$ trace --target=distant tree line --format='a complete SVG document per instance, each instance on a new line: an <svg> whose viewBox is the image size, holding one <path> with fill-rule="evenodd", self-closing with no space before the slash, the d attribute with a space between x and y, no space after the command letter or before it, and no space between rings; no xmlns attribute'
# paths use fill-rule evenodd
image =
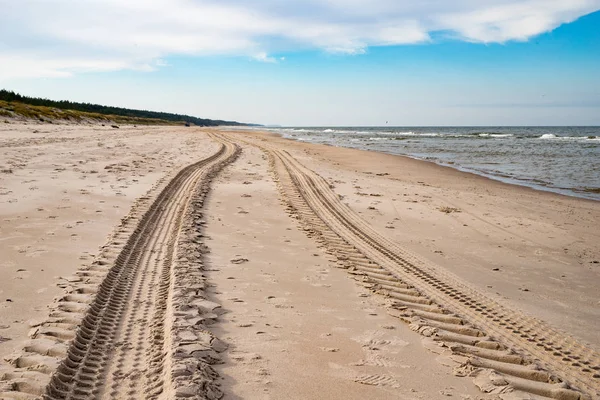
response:
<svg viewBox="0 0 600 400"><path fill-rule="evenodd" d="M115 115L128 117L149 118L164 120L174 122L183 122L201 126L217 126L224 125L247 126L252 124L241 123L233 121L215 120L193 117L194 116L161 112L114 107L88 103L80 103L63 100L57 101L47 99L24 96L14 92L3 89L0 89L0 99L9 102L19 102L36 106L41 106L52 107L65 110L74 110L84 112L96 113L106 115Z"/></svg>

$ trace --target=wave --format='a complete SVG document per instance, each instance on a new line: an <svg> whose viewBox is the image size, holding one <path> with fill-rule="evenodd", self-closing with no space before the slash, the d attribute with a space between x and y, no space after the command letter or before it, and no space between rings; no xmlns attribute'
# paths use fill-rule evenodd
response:
<svg viewBox="0 0 600 400"><path fill-rule="evenodd" d="M434 133L426 132L421 133L417 133L410 131L406 131L408 132L392 132L389 134L393 135L404 136L425 137L439 137L444 136L444 134L438 133L432 132Z"/></svg>
<svg viewBox="0 0 600 400"><path fill-rule="evenodd" d="M393 132L371 132L371 134L374 134L386 136L417 137L428 137L451 138L510 138L516 135L509 133L503 133L481 132L466 134L439 133L435 132L428 132L416 133L412 131L397 131Z"/></svg>
<svg viewBox="0 0 600 400"><path fill-rule="evenodd" d="M584 136L561 136L561 132L555 133L548 133L533 135L510 133L499 131L474 131L462 133L458 132L431 132L422 132L410 130L379 130L375 129L363 130L356 130L349 128L272 128L266 130L272 130L280 133L288 137L305 136L329 138L335 137L339 139L357 137L364 141L376 141L414 139L461 139L465 140L472 139L478 139L482 140L497 139L525 140L537 139L563 141L585 142L595 146L600 140L600 136L596 135Z"/></svg>
<svg viewBox="0 0 600 400"><path fill-rule="evenodd" d="M433 137L448 136L440 133L416 133L412 131L398 131L390 132L380 131L378 132L371 132L371 134L374 134L388 136L397 136L420 137Z"/></svg>
<svg viewBox="0 0 600 400"><path fill-rule="evenodd" d="M381 132L350 130L338 129L334 129L328 128L326 129L317 129L311 130L311 132L318 133L332 133L351 134L355 134L353 135L360 134L378 134Z"/></svg>
<svg viewBox="0 0 600 400"><path fill-rule="evenodd" d="M266 130L275 132L288 133L306 132L310 132L309 130L297 128L259 128L261 127L255 129L260 130Z"/></svg>
<svg viewBox="0 0 600 400"><path fill-rule="evenodd" d="M476 137L487 138L505 138L514 137L514 134L510 133L488 132L478 132L466 134L454 133L423 132L417 133L410 131L397 131L393 132L373 132L379 135L394 136L426 137L454 138L472 138Z"/></svg>
<svg viewBox="0 0 600 400"><path fill-rule="evenodd" d="M512 134L494 133L479 133L478 136L488 138L488 137L495 138L505 138L511 137L515 136Z"/></svg>
<svg viewBox="0 0 600 400"><path fill-rule="evenodd" d="M548 140L557 140L578 141L600 141L600 136L560 136L553 134L544 134L539 137L539 139Z"/></svg>
<svg viewBox="0 0 600 400"><path fill-rule="evenodd" d="M420 137L453 138L510 138L515 136L514 134L506 133L483 133L461 134L440 133L430 132L416 133L410 131L406 132L375 132L375 134L380 135L402 137L413 137L417 138Z"/></svg>

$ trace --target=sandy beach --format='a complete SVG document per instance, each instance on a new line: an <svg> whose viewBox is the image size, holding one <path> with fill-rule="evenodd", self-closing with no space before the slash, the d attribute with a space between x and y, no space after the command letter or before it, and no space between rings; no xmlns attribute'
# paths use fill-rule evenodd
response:
<svg viewBox="0 0 600 400"><path fill-rule="evenodd" d="M600 399L600 203L507 184L406 157L290 141L265 132L177 127L122 127L10 123L0 129L0 399L58 398L359 399L490 399Z"/></svg>

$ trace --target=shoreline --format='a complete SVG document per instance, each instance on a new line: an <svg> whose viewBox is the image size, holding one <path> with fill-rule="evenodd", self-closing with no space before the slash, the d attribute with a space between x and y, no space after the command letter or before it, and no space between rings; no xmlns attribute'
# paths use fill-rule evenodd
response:
<svg viewBox="0 0 600 400"><path fill-rule="evenodd" d="M319 146L324 146L380 154L412 160L450 169L457 172L467 174L514 187L523 188L537 192L567 197L568 198L589 201L596 203L600 202L600 197L599 199L582 196L580 192L571 191L568 189L555 188L532 184L521 183L518 179L489 174L457 165L421 158L407 154L401 154L369 149L362 149L323 143L318 143L285 137L282 134L270 131L262 131L258 129L254 129L250 132L259 132L266 135L271 135L286 140L297 143L302 143ZM225 127L221 129L243 132L247 130L242 128L240 129Z"/></svg>
<svg viewBox="0 0 600 400"><path fill-rule="evenodd" d="M600 225L600 202L504 182L428 161L395 154L319 144L285 138L274 132L234 130L240 135L267 136L326 179L347 204L370 223L417 256L434 262L463 278L497 300L545 320L593 344L594 348L600 348L600 327L593 321L600 321L599 299L593 285L600 284L600 251L596 244L600 239L600 234L595 227ZM458 210L447 214L439 209ZM567 283L565 278L578 282Z"/></svg>
<svg viewBox="0 0 600 400"><path fill-rule="evenodd" d="M395 156L404 157L419 161L430 163L443 167L447 167L457 171L478 176L484 178L513 186L523 187L537 191L555 194L584 200L588 200L596 202L600 202L600 198L585 197L585 191L575 191L570 189L550 187L549 186L537 185L533 183L528 183L527 179L510 178L512 177L490 174L465 167L455 164L440 162L433 160L429 160L406 154L397 154L385 152L380 152L381 153L387 154ZM373 150L365 149L365 151L370 151L379 152L378 150ZM359 151L363 149L355 149Z"/></svg>
<svg viewBox="0 0 600 400"><path fill-rule="evenodd" d="M462 172L469 173L511 185L525 187L544 192L548 192L565 196L595 201L600 202L600 193L596 194L595 190L600 190L600 188L588 188L588 187L573 189L542 185L525 178L521 179L517 177L505 176L498 174L489 173L445 161L422 158L420 157L405 153L395 153L387 151L364 148L364 149L355 147L325 143L316 143L311 140L295 139L290 137L286 137L283 133L272 131L261 131L260 128L253 128L249 129L245 128L225 128L243 131L255 131L272 133L284 139L305 143L320 144L328 146L374 152L404 157L435 164L441 166L448 167ZM305 127L302 129L310 129L310 127ZM373 129L378 127L369 127Z"/></svg>
<svg viewBox="0 0 600 400"><path fill-rule="evenodd" d="M108 356L90 377L126 393L132 383L141 389L157 382L167 392L195 393L201 388L179 386L182 376L206 376L212 390L236 398L257 398L257 393L278 398L396 398L443 399L450 395L491 400L498 396L477 392L488 375L482 374L479 384L458 376L451 367L469 367L467 359L415 327L412 312L396 300L456 314L452 321L461 333L466 324L485 331L478 336L504 343L497 329L512 328L507 344L527 360L557 357L546 369L572 384L589 375L558 375L571 365L537 345L549 333L556 343L583 360L600 349L600 248L600 203L509 184L434 163L397 155L293 141L270 132L231 131L210 129L126 127L118 132L98 127L55 127L50 125L2 130L0 147L12 171L0 175L2 226L0 309L1 390L43 391L54 368L61 362L80 321L97 321L81 316L96 309L88 307L107 280L119 278L106 309L120 308L125 313L115 325L110 314L92 329L111 325ZM477 301L481 308L457 304L456 291ZM147 254L126 264L132 268L122 269L123 261L137 254ZM423 370L436 377L436 386L423 378ZM45 373L20 375L29 368L39 368ZM499 317L486 321L484 309ZM123 379L123 364L133 373ZM198 357L214 366L195 364ZM508 381L497 390L512 390ZM48 356L48 341L56 345ZM152 321L151 332L141 328ZM428 275L441 285L430 285Z"/></svg>

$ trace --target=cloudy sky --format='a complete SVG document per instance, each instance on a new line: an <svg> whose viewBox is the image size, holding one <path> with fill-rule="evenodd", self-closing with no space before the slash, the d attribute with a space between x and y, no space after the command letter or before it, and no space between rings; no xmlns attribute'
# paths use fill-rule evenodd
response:
<svg viewBox="0 0 600 400"><path fill-rule="evenodd" d="M600 0L166 0L0 0L0 86L27 95L191 114L195 116L284 125L380 125L386 123L398 125L600 125Z"/></svg>

